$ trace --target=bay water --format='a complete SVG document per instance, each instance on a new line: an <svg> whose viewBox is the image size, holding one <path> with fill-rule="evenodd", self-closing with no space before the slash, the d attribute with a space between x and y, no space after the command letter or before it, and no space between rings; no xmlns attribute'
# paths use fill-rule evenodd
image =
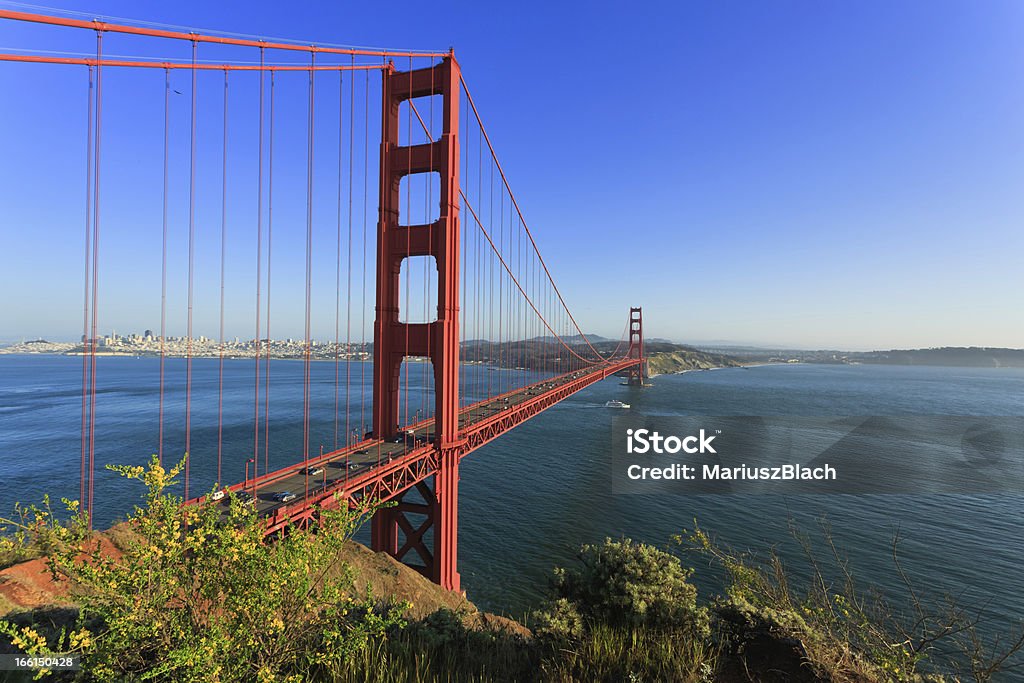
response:
<svg viewBox="0 0 1024 683"><path fill-rule="evenodd" d="M580 544L625 537L662 546L696 522L726 544L762 554L775 546L798 581L807 575L800 549L788 532L793 521L813 538L824 519L860 584L898 596L905 593L892 559L892 539L900 534L900 561L920 592L934 596L953 593L967 606L986 605L988 634L1003 633L1024 617L1024 494L961 495L613 495L611 484L611 422L615 412L603 404L615 398L648 415L796 415L800 416L903 415L1024 416L1024 369L787 364L695 372L654 378L650 388L625 387L615 377L595 384L468 456L461 465L458 563L467 596L484 609L520 617L539 602L553 567L570 565ZM37 503L41 497L79 497L82 358L45 355L0 355L0 516L10 516L15 503ZM221 481L241 482L254 440L254 361L245 359L224 361L224 395L220 401L220 362L214 358L193 360L191 495L208 491L217 479L218 438L222 441ZM97 359L96 464L142 464L158 447L159 358L101 357ZM310 454L369 428L370 364L312 363ZM272 470L303 459L303 363L283 360L271 362L268 458ZM179 460L185 449L185 360L166 359L164 459ZM142 490L99 468L95 482L95 524L101 528L125 516L141 499ZM529 372L466 366L468 400L498 377L531 380ZM427 405L428 365L408 364L411 405ZM693 555L696 583L705 596L721 590L721 576ZM218 412L223 413L223 431L218 435ZM260 395L261 442L264 406Z"/></svg>

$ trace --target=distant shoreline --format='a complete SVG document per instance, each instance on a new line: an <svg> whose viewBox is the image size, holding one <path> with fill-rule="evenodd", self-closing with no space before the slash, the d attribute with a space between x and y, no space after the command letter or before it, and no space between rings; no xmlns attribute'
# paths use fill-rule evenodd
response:
<svg viewBox="0 0 1024 683"><path fill-rule="evenodd" d="M23 357L43 356L50 357L65 357L76 358L87 357L93 354L79 352L33 351L8 352L0 349L0 356ZM161 355L151 353L133 354L135 353L96 352L95 357L100 358L136 358L159 359ZM372 364L373 359L321 357L310 357L310 362L332 362L361 363ZM460 365L472 365L487 366L495 370L527 370L523 368L502 367L479 361L460 360ZM262 361L266 360L268 356L243 355L225 355L222 360ZM290 356L270 356L270 360L277 361L288 361L303 362L305 358ZM204 354L191 356L191 360L221 360L222 356L216 355ZM430 363L429 358L411 356L406 358L404 362L411 363ZM166 354L163 358L168 359L188 360L189 356L178 354Z"/></svg>
<svg viewBox="0 0 1024 683"><path fill-rule="evenodd" d="M944 347L928 349L876 351L872 352L747 350L728 354L661 342L648 342L646 358L649 376L728 367L756 367L770 365L876 365L956 367L1024 368L1024 349L981 347ZM305 361L304 341L280 341L262 342L258 352L252 342L224 342L223 356L218 342L207 339L193 341L191 353L185 348L187 342L177 339L167 342L162 354L153 341L96 349L95 357L158 358L247 360L264 359ZM367 350L369 342L360 341L352 343L319 342L314 345L309 360L321 362L373 362L372 351ZM39 340L0 347L0 355L81 357L94 354L82 351L82 344ZM486 361L488 353L479 351L480 342L464 342L464 358L463 363L514 369L503 362L499 365ZM513 362L524 365L537 360L528 349L516 352ZM425 357L409 357L407 363L429 362ZM514 342L514 346L522 347L524 343Z"/></svg>

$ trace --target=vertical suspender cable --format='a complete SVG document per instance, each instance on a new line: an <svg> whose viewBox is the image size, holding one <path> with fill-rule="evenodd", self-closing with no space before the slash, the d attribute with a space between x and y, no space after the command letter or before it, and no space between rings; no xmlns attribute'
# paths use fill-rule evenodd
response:
<svg viewBox="0 0 1024 683"><path fill-rule="evenodd" d="M475 336L479 363L478 369L485 374L487 381L487 393L485 397L489 397L489 387L490 377L487 368L483 365L484 355L484 345L483 306L485 302L484 293L484 274L486 263L486 255L482 269L481 264L481 243L479 225L477 225L476 282L476 300L475 314L477 331ZM477 201L477 206L482 206L482 149L478 133ZM479 392L484 392L484 377L477 377L480 384Z"/></svg>
<svg viewBox="0 0 1024 683"><path fill-rule="evenodd" d="M218 383L218 433L217 456L217 481L219 487L222 477L223 435L223 406L224 348L225 344L224 335L225 279L227 224L226 226L227 172L228 125L228 69L224 70L223 137L222 162L222 200L220 286L219 354Z"/></svg>
<svg viewBox="0 0 1024 683"><path fill-rule="evenodd" d="M538 352L542 349L540 342L535 339L540 333L536 315L530 315L530 321L529 338L535 340L531 345L532 349L531 355L533 359L537 359L541 357ZM531 286L532 296L535 300L538 296L538 281L536 275L536 269L534 260L531 253L527 251L528 269L528 276L531 281ZM539 361L535 361L541 366L533 369L537 372L541 373L543 379L543 364Z"/></svg>
<svg viewBox="0 0 1024 683"><path fill-rule="evenodd" d="M351 347L352 299L352 248L353 226L353 194L354 172L354 122L355 100L355 72L350 77L349 153L348 186L349 193L348 200L348 233L347 276L346 341L346 353L345 426L345 441L346 447L351 443L350 408L351 394L350 390L351 380ZM351 59L353 68L355 65L355 55ZM339 100L339 109L342 104Z"/></svg>
<svg viewBox="0 0 1024 683"><path fill-rule="evenodd" d="M483 314L485 283L484 279L485 265L482 249L482 235L477 224L474 231L476 240L475 269L475 306L474 310L475 326L475 334L478 364L477 373L477 398L483 397L484 385L487 376L486 369L483 364L485 357ZM482 203L482 183L479 162L477 172L477 204Z"/></svg>
<svg viewBox="0 0 1024 683"><path fill-rule="evenodd" d="M428 368L433 368L431 352L431 334L427 333L426 338L426 357L432 361L422 363L421 381L422 385L421 398L421 418L428 418ZM424 198L424 221L427 226L428 236L428 244L433 245L430 203L432 197L433 175L433 155L431 155L428 167L426 191ZM423 266L423 322L429 331L429 315L428 311L430 295L429 290L429 265L424 261ZM429 123L426 144L433 145L434 64L431 58L430 63L431 85L429 103ZM410 100L410 108L414 104Z"/></svg>
<svg viewBox="0 0 1024 683"><path fill-rule="evenodd" d="M541 281L541 286L545 295L545 302L544 315L542 319L545 322L553 320L553 311L551 305L551 293L549 283L542 278ZM557 373L557 368L554 361L557 356L556 340L551 337L547 343L549 351L548 356L548 373L553 376ZM548 339L546 331L545 338Z"/></svg>
<svg viewBox="0 0 1024 683"><path fill-rule="evenodd" d="M168 220L168 211L169 195L168 191L169 177L169 115L170 69L165 68L164 109L163 170L162 227L161 270L161 302L160 325L160 341L158 431L158 463L163 464L164 428L165 376L166 348L167 274Z"/></svg>
<svg viewBox="0 0 1024 683"><path fill-rule="evenodd" d="M550 377L551 368L549 347L547 340L547 333L544 329L543 323L547 310L547 295L546 288L540 276L539 267L537 267L537 282L538 296L541 297L542 307L542 314L538 318L538 327L540 331L542 348L543 348L543 368L546 376Z"/></svg>
<svg viewBox="0 0 1024 683"><path fill-rule="evenodd" d="M460 249L462 261L461 268L462 282L460 292L460 299L466 297L467 293L466 287L468 263L468 236L466 227L467 221L461 220L459 228L461 233L460 238ZM460 416L462 407L467 401L467 390L469 374L465 367L460 364L459 371L459 395L460 401L459 408ZM460 347L466 349L468 309L464 302L460 300ZM461 193L462 185L465 178L464 171L460 176L460 197L456 200L462 205ZM461 87L454 96L461 100ZM468 151L464 148L462 152L464 159ZM467 130L468 126L462 126L463 131ZM468 164L463 162L463 169ZM464 215L464 211L460 211L460 215Z"/></svg>
<svg viewBox="0 0 1024 683"><path fill-rule="evenodd" d="M89 322L90 265L92 218L91 213L92 193L93 142L94 68L91 64L88 69L86 155L86 181L84 262L82 360L81 446L80 463L80 492L79 499L80 511L84 512L87 503L86 496L87 477L86 472L88 447L87 438L88 416L88 381L90 335Z"/></svg>
<svg viewBox="0 0 1024 683"><path fill-rule="evenodd" d="M387 82L393 68L393 60L389 60L384 56L382 56L381 87L382 101L387 89ZM388 127L388 115L387 105L382 105L381 110L381 119L380 127L382 140L387 133ZM375 433L374 436L378 439L377 444L376 451L377 467L381 462L381 440L383 434ZM383 173L385 160L383 146L382 146L379 171ZM382 425L380 428L390 435L391 425ZM379 242L380 236L378 230L378 252L380 246ZM381 176L381 183L386 182ZM376 394L373 394L374 400L376 400ZM380 189L383 193L383 184ZM374 342L378 341L375 335Z"/></svg>
<svg viewBox="0 0 1024 683"><path fill-rule="evenodd" d="M533 335L535 318L531 313L528 305L524 304L523 309L524 321L523 344L524 354L529 363L524 365L530 372L531 381L535 378L537 369L533 364L533 359L537 357L534 352L535 346ZM533 278L532 263L529 252L524 249L524 277L527 284L529 296L535 298L536 294Z"/></svg>
<svg viewBox="0 0 1024 683"><path fill-rule="evenodd" d="M96 342L98 335L98 280L100 213L100 170L102 127L102 32L97 31L97 48L94 145L93 195L92 264L91 339L89 430L88 479L88 526L92 529L93 517L95 462L96 378Z"/></svg>
<svg viewBox="0 0 1024 683"><path fill-rule="evenodd" d="M367 347L367 210L370 181L370 71L365 71L364 75L366 79L365 93L361 103L364 114L362 120L362 305L362 310L359 335L359 351L366 351ZM359 359L359 441L367 434L366 415L366 407L367 367L366 360Z"/></svg>
<svg viewBox="0 0 1024 683"><path fill-rule="evenodd" d="M344 72L339 70L338 146L338 175L337 200L336 255L335 314L335 335L334 348L335 370L334 405L334 449L338 450L339 444L340 384L340 327L341 273L342 215L343 151L343 128Z"/></svg>
<svg viewBox="0 0 1024 683"><path fill-rule="evenodd" d="M526 340L529 338L530 317L528 307L525 301L520 301L521 317L520 321L521 327L521 332L520 336L522 340L521 344L523 360L522 367L529 369L526 361L528 357L528 344ZM521 251L520 258L520 268L525 282L529 285L529 255L525 248L525 244L520 226L519 238ZM532 382L532 379L527 380L528 374L523 379L524 383Z"/></svg>
<svg viewBox="0 0 1024 683"><path fill-rule="evenodd" d="M555 375L564 374L564 366L559 363L563 350L559 345L564 343L560 341L563 333L561 326L557 308L555 304L553 295L548 286L550 301L550 306L549 319L555 332L556 338L552 340L553 351L555 361L553 365L553 371Z"/></svg>
<svg viewBox="0 0 1024 683"><path fill-rule="evenodd" d="M363 186L363 215L362 238L362 286L361 341L360 350L365 352L366 344L366 278L367 256L368 183L369 95L369 71L364 71L365 81L364 108L364 163ZM360 425L359 440L363 439L366 432L365 423L365 367L366 363L361 358L360 367Z"/></svg>
<svg viewBox="0 0 1024 683"><path fill-rule="evenodd" d="M502 371L504 358L504 327L503 323L504 311L504 273L498 271L499 275L498 286L498 298L499 302L498 313L498 387L497 391L499 395L504 393L504 377L506 373ZM499 197L499 232L498 247L499 251L504 250L504 188ZM493 223L493 196L492 198L492 219Z"/></svg>
<svg viewBox="0 0 1024 683"><path fill-rule="evenodd" d="M459 239L459 250L462 254L462 285L459 289L459 311L462 316L459 327L459 346L465 349L466 345L466 268L468 264L467 249L469 242L466 235L466 221L462 219L459 223L460 234ZM462 415L462 408L466 401L466 384L469 378L469 374L460 364L459 371L459 414ZM462 190L462 182L465 178L465 171L459 174L459 190ZM457 200L460 206L460 216L465 215L462 206L463 202L461 195ZM462 100L462 88L454 95ZM465 155L465 146L463 146L461 154ZM464 360L469 358L462 356ZM460 102L460 112L462 111ZM465 130L465 126L460 127Z"/></svg>
<svg viewBox="0 0 1024 683"><path fill-rule="evenodd" d="M185 500L189 498L189 482L191 455L191 424L192 378L194 272L195 234L195 187L197 103L197 72L196 67L198 42L192 41L192 82L191 105L190 154L188 265L187 304L187 343L186 366L186 407L185 448L186 454L184 488Z"/></svg>
<svg viewBox="0 0 1024 683"><path fill-rule="evenodd" d="M260 294L262 282L262 230L263 208L263 157L264 135L264 87L265 80L263 68L265 63L265 48L261 46L260 53L258 123L257 206L257 239L256 262L255 323L254 354L255 358L254 371L255 378L254 387L254 419L253 464L253 480L257 477L260 429L259 417L260 395L260 346L261 322L260 318L261 306Z"/></svg>
<svg viewBox="0 0 1024 683"><path fill-rule="evenodd" d="M509 363L510 369L521 366L518 362L519 315L519 299L515 294L514 288L510 284L509 291L509 314L510 318L509 327L510 356ZM522 280L521 261L518 233L514 228L514 221L510 211L509 217L510 245L514 262L515 279ZM510 389L519 389L520 374L511 375L511 384Z"/></svg>
<svg viewBox="0 0 1024 683"><path fill-rule="evenodd" d="M506 359L505 364L508 369L508 378L506 382L506 390L510 391L517 387L517 377L513 374L515 365L514 360L514 346L516 326L515 321L515 310L514 283L517 277L518 260L512 221L509 215L508 231L509 237L509 264L512 270L509 276L510 282L508 289L506 336ZM504 204L504 191L502 197L502 220L505 221Z"/></svg>
<svg viewBox="0 0 1024 683"><path fill-rule="evenodd" d="M495 350L493 329L494 317L493 297L494 293L494 288L493 283L495 272L500 279L500 271L497 271L496 265L493 258L489 258L491 266L488 279L489 286L488 315L489 322L488 327L488 334L491 362L493 367L490 369L495 370L498 366L494 365ZM493 162L490 167L489 212L488 223L493 234L493 204L494 185L493 166ZM492 394L491 389L490 377L494 372L488 372L488 397L496 396L500 391L495 385L495 390ZM500 383L500 377L495 384ZM497 251L500 251L500 243Z"/></svg>
<svg viewBox="0 0 1024 683"><path fill-rule="evenodd" d="M518 323L519 301L515 294L511 283L509 289L509 359L508 363L510 370L520 365L516 362L517 351L516 342L518 337L519 327ZM514 230L513 218L510 211L509 218L510 246L512 263L516 279L521 279L522 275L520 268L521 264L517 239L517 234ZM519 389L519 375L510 375L510 389Z"/></svg>
<svg viewBox="0 0 1024 683"><path fill-rule="evenodd" d="M509 368L513 369L522 365L518 361L520 353L519 343L520 333L520 301L515 292L514 283L509 286L509 312L510 318L509 329L510 353ZM511 211L508 217L510 234L512 238L509 243L513 253L514 263L515 280L524 281L518 235L514 228L513 217ZM516 374L511 375L511 389L518 389L521 382L521 375L515 370Z"/></svg>
<svg viewBox="0 0 1024 683"><path fill-rule="evenodd" d="M526 306L520 298L516 298L517 316L516 314L517 340L525 339L525 331L527 322L526 317ZM524 265L524 254L521 230L517 230L518 245L517 249L518 259L518 270L523 281L527 283L529 282ZM521 342L516 342L519 346L519 355L522 357L524 344ZM512 214L513 208L510 201L510 221L514 221ZM525 382L525 377L520 375L519 385ZM516 362L516 366L521 367L525 367L525 363Z"/></svg>
<svg viewBox="0 0 1024 683"><path fill-rule="evenodd" d="M409 334L411 322L410 290L411 276L411 231L406 230L406 254L402 266L405 271L405 304L401 308L405 321L405 347L400 369L404 368L405 372L404 406L405 412L402 424L408 425L409 421L409 379L410 371L408 360L410 348L409 343ZM406 179L406 210L404 216L406 225L411 223L412 180L412 89L413 79L409 77L409 97L407 109L407 133L406 140L408 165ZM409 69L410 75L413 70L413 58L409 56Z"/></svg>
<svg viewBox="0 0 1024 683"><path fill-rule="evenodd" d="M530 357L529 350L530 344L526 340L532 339L533 318L528 305L524 302L523 306L524 332L523 330L524 341L524 353L528 359ZM524 271L525 279L529 284L531 281L531 260L529 251L525 248L525 241L521 239L523 246ZM526 365L523 366L533 370ZM531 287L531 296L533 291Z"/></svg>
<svg viewBox="0 0 1024 683"><path fill-rule="evenodd" d="M275 71L270 69L270 92L268 144L269 148L267 202L266 291L265 333L268 344L264 362L264 417L263 421L264 431L263 445L264 449L264 473L269 473L269 413L270 393L271 349L269 345L271 336L272 252L273 232L275 133L276 90Z"/></svg>
<svg viewBox="0 0 1024 683"><path fill-rule="evenodd" d="M541 351L540 357L545 378L549 376L548 350L546 341L544 337L546 334L543 324L543 318L538 315L535 322L537 333L539 340L538 345ZM540 268L535 259L534 263L535 277L535 285L538 297L546 311L546 298L540 274Z"/></svg>
<svg viewBox="0 0 1024 683"><path fill-rule="evenodd" d="M303 437L303 455L307 465L304 469L305 494L308 498L309 478L308 470L310 425L310 381L311 359L311 305L312 231L313 163L314 135L314 71L316 50L310 52L311 64L309 74L308 97L308 135L307 158L306 263L305 333L304 374L304 414Z"/></svg>

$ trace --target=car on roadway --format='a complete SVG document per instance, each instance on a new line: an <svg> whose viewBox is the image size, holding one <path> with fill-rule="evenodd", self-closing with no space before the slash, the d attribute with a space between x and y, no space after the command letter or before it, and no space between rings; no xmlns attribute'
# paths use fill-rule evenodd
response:
<svg viewBox="0 0 1024 683"><path fill-rule="evenodd" d="M324 468L317 466L306 468L305 473L310 476L316 476L320 475L324 473Z"/></svg>
<svg viewBox="0 0 1024 683"><path fill-rule="evenodd" d="M353 470L358 469L361 465L358 463L357 463L352 462L348 463L347 467L349 470Z"/></svg>
<svg viewBox="0 0 1024 683"><path fill-rule="evenodd" d="M257 503L257 499L253 495L253 494L247 491L240 491L235 494L236 499L243 505L255 507Z"/></svg>
<svg viewBox="0 0 1024 683"><path fill-rule="evenodd" d="M211 494L209 498L212 501L219 501L225 498L226 493L224 489L218 489Z"/></svg>
<svg viewBox="0 0 1024 683"><path fill-rule="evenodd" d="M282 502L284 503L292 501L297 498L296 494L289 491L282 491L273 494L272 497L276 502Z"/></svg>

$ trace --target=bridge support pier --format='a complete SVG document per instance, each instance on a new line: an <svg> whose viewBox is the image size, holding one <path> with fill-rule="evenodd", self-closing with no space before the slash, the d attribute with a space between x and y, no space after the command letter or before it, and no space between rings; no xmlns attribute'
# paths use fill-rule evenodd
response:
<svg viewBox="0 0 1024 683"><path fill-rule="evenodd" d="M377 263L376 319L374 324L373 431L375 437L390 440L401 427L400 370L407 356L429 357L433 363L435 402L433 447L438 464L432 490L422 482L414 486L425 503L404 503L404 492L397 507L381 510L372 522L372 547L401 559L414 549L424 563L420 570L443 587L458 591L457 550L459 407L458 381L459 361L459 105L461 82L459 67L451 55L429 68L396 73L391 67L383 72L383 101ZM437 321L417 324L401 322L399 281L403 260L419 256L434 256L437 268ZM400 186L403 176L435 172L441 177L439 218L429 225L414 225L401 220ZM419 145L399 145L401 103L435 95L441 95L443 112L441 137ZM415 527L405 515L425 515L425 521ZM428 549L423 537L432 528L433 549ZM399 529L406 540L399 545Z"/></svg>
<svg viewBox="0 0 1024 683"><path fill-rule="evenodd" d="M396 499L397 504L379 511L373 518L371 528L373 550L387 553L446 589L460 591L460 576L457 569L458 460L453 452L434 477L433 488L423 480L407 490ZM414 490L423 501L414 500L410 495ZM432 534L432 540L428 543L427 534Z"/></svg>

